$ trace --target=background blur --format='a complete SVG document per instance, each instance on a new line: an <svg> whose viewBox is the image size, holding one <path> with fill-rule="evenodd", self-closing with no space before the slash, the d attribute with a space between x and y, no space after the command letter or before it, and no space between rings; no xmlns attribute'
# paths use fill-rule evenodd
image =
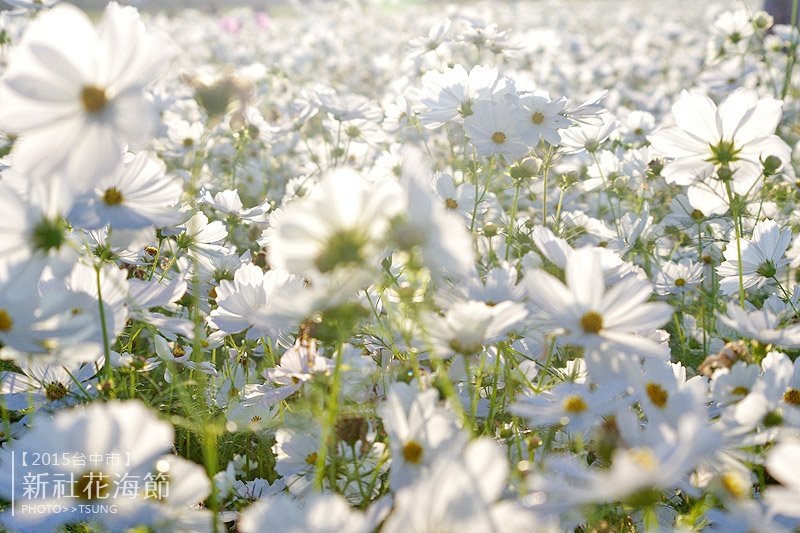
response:
<svg viewBox="0 0 800 533"><path fill-rule="evenodd" d="M249 6L255 9L271 10L294 6L299 8L314 3L313 0L116 0L120 3L133 5L143 10L154 11L171 11L187 8L215 11L237 6ZM357 0L365 3L376 4L383 4L387 6L409 4L444 3L459 3L470 4L470 0ZM653 9L665 9L665 4L673 6L676 2L666 2L662 0L597 0L611 5L623 3L652 4ZM87 10L102 10L109 0L65 0ZM764 0L728 0L731 5L735 4L742 8L745 4L751 9L760 9ZM542 0L543 4L564 3L570 3L579 4L588 0ZM705 0L687 2L691 6L700 9L704 8ZM7 5L0 0L0 9ZM327 0L331 2L339 2L348 0ZM676 3L683 6L682 2Z"/></svg>

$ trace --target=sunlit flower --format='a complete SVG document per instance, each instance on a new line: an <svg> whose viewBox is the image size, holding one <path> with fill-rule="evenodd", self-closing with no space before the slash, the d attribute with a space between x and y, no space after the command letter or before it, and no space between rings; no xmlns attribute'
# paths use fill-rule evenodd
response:
<svg viewBox="0 0 800 533"><path fill-rule="evenodd" d="M741 264L742 284L745 289L754 288L760 288L780 274L789 261L785 256L786 251L791 241L791 232L788 228L781 230L773 220L767 219L756 224L753 233L752 239L745 239L741 241ZM725 261L716 268L720 278L720 290L727 295L736 293L739 289L739 254L736 243L730 242L724 252Z"/></svg>
<svg viewBox="0 0 800 533"><path fill-rule="evenodd" d="M774 133L780 121L782 112L782 102L771 98L759 98L755 92L742 89L731 94L718 107L711 99L697 91L683 91L671 109L677 126L663 129L647 137L654 149L663 156L670 158L661 173L671 183L689 185L723 167L731 170L733 190L740 195L746 194L754 185L763 172L763 161L769 156L776 156L788 167L791 157L790 147Z"/></svg>
<svg viewBox="0 0 800 533"><path fill-rule="evenodd" d="M164 71L167 47L163 41L147 33L135 9L110 2L98 27L94 26L88 16L70 4L61 4L42 13L29 27L19 45L14 48L8 69L0 86L0 98L4 103L0 112L0 129L21 135L14 146L15 167L21 172L44 178L62 168L70 178L70 183L80 190L86 189L121 162L124 146L142 146L154 132L157 117L154 107L145 97L144 89Z"/></svg>
<svg viewBox="0 0 800 533"><path fill-rule="evenodd" d="M566 284L541 270L535 270L526 275L525 282L530 300L539 314L536 319L541 321L541 327L561 337L562 341L594 349L607 350L613 348L633 354L662 357L669 355L666 347L651 340L645 335L668 321L672 313L671 307L661 302L645 303L653 291L650 283L631 276L614 285L610 290L606 290L599 257L591 248L584 248L571 253L566 268Z"/></svg>

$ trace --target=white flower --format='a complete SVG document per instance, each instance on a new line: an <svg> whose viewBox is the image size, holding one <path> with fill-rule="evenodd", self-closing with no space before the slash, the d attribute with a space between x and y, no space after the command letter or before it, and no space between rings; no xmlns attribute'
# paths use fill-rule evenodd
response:
<svg viewBox="0 0 800 533"><path fill-rule="evenodd" d="M533 517L526 514L510 502L498 502L505 486L508 473L508 465L505 455L491 439L486 438L476 440L469 444L463 453L454 453L443 456L433 465L429 474L398 492L395 499L395 508L381 530L387 533L422 533L434 531L457 531L466 533L514 531L522 524L532 525ZM524 514L527 520L523 520L520 514Z"/></svg>
<svg viewBox="0 0 800 533"><path fill-rule="evenodd" d="M616 397L620 391L611 386L590 387L589 384L564 382L557 385L551 389L537 394L527 394L517 397L516 402L509 406L509 412L526 418L532 426L563 425L569 432L585 432L598 423L605 416L613 412L617 407Z"/></svg>
<svg viewBox="0 0 800 533"><path fill-rule="evenodd" d="M283 479L288 489L292 494L303 495L310 492L321 439L320 426L314 425L310 428L303 428L303 430L297 430L281 427L275 433L275 443L272 449L276 459L275 470Z"/></svg>
<svg viewBox="0 0 800 533"><path fill-rule="evenodd" d="M220 332L214 336L228 335L246 330L248 338L275 337L282 331L295 328L304 315L304 309L293 308L292 302L297 303L296 296L305 289L303 280L299 277L280 270L272 270L265 272L259 267L252 264L243 264L234 274L234 281L222 280L215 290L217 307L212 310L207 320L211 326Z"/></svg>
<svg viewBox="0 0 800 533"><path fill-rule="evenodd" d="M792 325L779 329L779 317L766 308L760 310L746 311L734 304L729 304L725 315L719 315L719 320L742 337L757 340L766 344L771 344L791 349L800 347L800 325Z"/></svg>
<svg viewBox="0 0 800 533"><path fill-rule="evenodd" d="M171 347L163 337L157 334L154 338L154 344L156 353L160 359L167 363L167 367L165 369L164 378L167 383L172 383L173 379L172 370L178 370L180 366L184 366L190 369L211 375L216 375L217 371L213 364L207 361L197 362L191 360L193 350L191 346L183 346L175 341ZM172 364L172 369L169 368Z"/></svg>
<svg viewBox="0 0 800 533"><path fill-rule="evenodd" d="M780 482L781 486L770 485L766 490L765 499L773 512L786 516L800 518L800 471L798 467L800 463L800 443L796 440L788 440L779 444L770 451L767 457L767 468L771 476Z"/></svg>
<svg viewBox="0 0 800 533"><path fill-rule="evenodd" d="M420 253L422 262L429 268L432 276L436 279L446 276L452 279L462 279L474 274L472 239L462 219L447 207L447 199L443 206L426 185L430 177L429 167L423 166L424 156L418 152L410 152L405 155L401 178L403 213L392 221L389 233L390 238L400 249L413 253Z"/></svg>
<svg viewBox="0 0 800 533"><path fill-rule="evenodd" d="M278 530L288 533L368 533L376 525L368 520L365 514L351 508L345 499L336 494L322 494L309 497L302 508L287 495L277 494L264 497L243 511L238 523L238 530L244 533L257 533L268 530Z"/></svg>
<svg viewBox="0 0 800 533"><path fill-rule="evenodd" d="M157 462L157 471L162 473L165 479L168 475L168 490L164 490L155 501L152 515L143 521L144 524L151 524L153 529L165 532L183 533L188 531L200 533L209 533L224 526L220 524L214 529L214 520L212 512L201 505L211 493L211 484L204 468L179 456L169 454L161 457Z"/></svg>
<svg viewBox="0 0 800 533"><path fill-rule="evenodd" d="M733 412L736 422L749 428L760 426L771 428L783 425L790 427L792 432L800 427L800 363L791 361L784 353L772 351L768 353L761 362L763 373L761 378L743 400L736 405Z"/></svg>
<svg viewBox="0 0 800 533"><path fill-rule="evenodd" d="M728 96L718 107L706 96L697 91L683 91L671 109L677 126L663 129L648 137L655 151L671 160L663 167L662 174L669 183L688 185L722 167L728 167L733 173L733 190L740 195L746 194L762 174L762 160L771 155L778 157L788 169L791 153L789 146L774 133L780 121L782 112L782 102L769 97L760 99L756 92L740 89Z"/></svg>
<svg viewBox="0 0 800 533"><path fill-rule="evenodd" d="M626 366L628 379L634 390L644 414L652 424L666 423L675 426L682 417L688 412L692 412L698 405L702 405L706 392L706 381L704 377L698 375L687 380L686 369L680 364L652 358L646 358L641 366L637 365Z"/></svg>
<svg viewBox="0 0 800 533"><path fill-rule="evenodd" d="M0 395L7 409L14 410L23 410L29 407L38 408L44 406L50 411L93 397L97 392L95 376L99 369L96 363L65 366L33 360L22 360L17 363L24 373L8 371L0 373Z"/></svg>
<svg viewBox="0 0 800 533"><path fill-rule="evenodd" d="M695 263L690 259L683 259L678 262L669 261L663 265L661 270L656 275L654 280L655 292L660 295L675 294L684 294L693 290L703 279L703 265L699 263Z"/></svg>
<svg viewBox="0 0 800 533"><path fill-rule="evenodd" d="M378 409L389 439L392 456L390 483L395 491L413 482L443 454L457 453L459 448L464 446L465 438L458 428L454 414L438 402L438 393L434 388L420 393L417 383L411 384L397 382L392 385L386 395L386 401Z"/></svg>
<svg viewBox="0 0 800 533"><path fill-rule="evenodd" d="M77 244L68 227L65 217L73 202L73 196L62 175L46 183L6 171L0 181L0 211L3 215L0 219L0 275L18 261L32 260L32 262L49 265L57 276L62 276L68 273L77 260Z"/></svg>
<svg viewBox="0 0 800 533"><path fill-rule="evenodd" d="M524 142L518 131L512 115L511 107L507 104L487 100L478 102L472 107L473 113L464 119L464 128L468 137L479 155L486 156L503 154L510 160L516 160L527 153L528 147Z"/></svg>
<svg viewBox="0 0 800 533"><path fill-rule="evenodd" d="M560 113L564 111L567 101L563 98L554 101L550 99L547 93L525 94L519 98L518 106L512 113L518 132L524 142L530 147L535 147L541 139L554 146L559 144L561 140L558 130L569 127L572 123Z"/></svg>
<svg viewBox="0 0 800 533"><path fill-rule="evenodd" d="M510 301L505 301L493 306L488 305L484 302L468 300L455 302L448 307L444 316L432 314L429 316L430 332L437 347L437 356L444 357L455 355L474 355L481 352L484 345L501 340L528 315L527 311L523 305Z"/></svg>
<svg viewBox="0 0 800 533"><path fill-rule="evenodd" d="M719 437L707 424L705 417L696 412L688 412L674 428L667 425L654 425L640 442L629 448L618 448L613 455L611 468L606 469L588 468L574 456L561 457L555 456L547 460L545 473L532 475L529 481L531 488L544 496L543 508L566 509L592 502L612 502L633 494L640 490L658 488L670 489L679 484L702 458L713 451L719 442Z"/></svg>
<svg viewBox="0 0 800 533"><path fill-rule="evenodd" d="M388 226L389 219L398 212L399 206L397 201L398 189L395 181L387 179L376 183L370 183L352 169L340 169L325 177L309 197L292 203L282 211L274 226L267 230L270 234L269 245L270 262L274 267L300 274L315 273L327 273L340 268L353 269L377 266L377 255L380 250L380 241Z"/></svg>
<svg viewBox="0 0 800 533"><path fill-rule="evenodd" d="M752 239L741 240L742 284L745 289L752 288L761 288L770 280L776 277L789 262L785 254L791 240L791 230L788 228L781 230L773 220L768 219L757 223L753 231ZM728 295L736 293L739 289L739 266L737 246L731 241L724 251L725 262L721 263L717 268L717 272L720 276L720 289L722 293Z"/></svg>
<svg viewBox="0 0 800 533"><path fill-rule="evenodd" d="M576 153L584 151L595 152L617 127L617 119L607 111L603 111L597 114L596 121L581 123L566 129L561 134L561 145L565 148L567 153Z"/></svg>
<svg viewBox="0 0 800 533"><path fill-rule="evenodd" d="M531 302L540 313L536 318L548 332L557 334L565 342L603 351L614 348L632 354L661 357L668 357L668 348L644 336L668 321L672 313L671 307L663 302L645 303L652 292L650 283L633 276L625 278L607 291L598 254L592 248L582 248L570 254L566 270L566 285L551 275L541 270L535 270L527 274L524 282Z"/></svg>
<svg viewBox="0 0 800 533"><path fill-rule="evenodd" d="M52 357L64 349L77 348L80 353L72 354L77 362L96 359L100 330L97 300L88 295L72 291L59 282L49 283L47 291L40 291L38 275L32 279L24 272L16 270L6 279L0 279L0 341L3 345L2 357L7 358L34 354L38 357Z"/></svg>
<svg viewBox="0 0 800 533"><path fill-rule="evenodd" d="M293 346L284 352L277 366L265 369L262 374L266 380L283 386L274 390L278 399L286 398L301 388L304 383L313 379L314 375L320 373L324 374L329 372L332 366L331 360L321 355L317 349L316 344L313 340L309 343L304 343L299 337Z"/></svg>
<svg viewBox="0 0 800 533"><path fill-rule="evenodd" d="M141 146L148 141L155 128L157 116L154 107L145 97L144 90L164 69L167 49L165 43L148 35L135 9L110 2L97 29L83 12L69 4L61 4L41 14L28 28L19 44L13 51L9 66L0 88L0 99L5 103L0 110L0 129L21 135L14 147L15 166L22 172L46 179L57 169L64 169L77 189L84 190L120 163L125 145Z"/></svg>
<svg viewBox="0 0 800 533"><path fill-rule="evenodd" d="M241 219L247 223L258 222L266 222L268 218L267 213L270 208L269 201L265 199L260 205L251 208L245 209L237 191L233 189L227 189L212 195L209 190L201 190L200 201L227 215L231 215Z"/></svg>
<svg viewBox="0 0 800 533"><path fill-rule="evenodd" d="M469 73L462 65L458 64L441 72L430 72L423 76L419 99L425 108L421 113L421 121L426 127L434 129L459 116L464 117L472 114L474 104L479 101L491 99L498 82L498 73L496 69L478 65L473 67Z"/></svg>
<svg viewBox="0 0 800 533"><path fill-rule="evenodd" d="M167 226L177 222L179 218L177 208L182 192L182 182L165 175L165 168L162 162L146 152L141 152L135 155L130 154L125 157L125 164L98 181L95 187L88 193L78 197L68 217L72 223L85 229L95 229L108 225L114 230L131 229L139 229L151 226Z"/></svg>

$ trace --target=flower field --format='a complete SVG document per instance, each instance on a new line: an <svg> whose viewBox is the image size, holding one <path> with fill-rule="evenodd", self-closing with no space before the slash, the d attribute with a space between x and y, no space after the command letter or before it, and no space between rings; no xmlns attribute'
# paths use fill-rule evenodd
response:
<svg viewBox="0 0 800 533"><path fill-rule="evenodd" d="M168 13L145 12L113 2L97 13L54 1L5 0L12 8L0 13L0 518L3 530L26 532L354 532L417 533L706 531L774 533L800 531L800 144L800 33L746 2L674 2L655 10L649 3L560 0L447 4L419 2L287 2L268 12L245 8L209 13L174 6Z"/></svg>

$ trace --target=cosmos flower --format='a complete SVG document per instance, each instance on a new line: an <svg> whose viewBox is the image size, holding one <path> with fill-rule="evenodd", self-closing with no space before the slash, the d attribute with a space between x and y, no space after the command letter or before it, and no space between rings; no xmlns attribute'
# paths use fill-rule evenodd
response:
<svg viewBox="0 0 800 533"><path fill-rule="evenodd" d="M566 106L566 99L551 100L548 94L533 93L521 96L518 102L518 107L512 112L515 122L517 131L528 147L535 147L541 139L554 146L559 144L561 140L558 130L568 127L573 123L561 114Z"/></svg>
<svg viewBox="0 0 800 533"><path fill-rule="evenodd" d="M217 371L213 364L207 361L197 362L191 360L193 350L191 346L183 346L175 341L171 347L163 337L156 335L153 342L157 356L168 365L165 369L164 378L167 383L172 383L174 377L172 372L183 367L196 371L211 375L216 375ZM173 367L172 371L169 366Z"/></svg>
<svg viewBox="0 0 800 533"><path fill-rule="evenodd" d="M498 155L502 154L510 160L515 160L527 153L528 147L523 140L512 117L512 110L508 104L485 100L476 103L472 109L473 113L464 119L464 128L471 142L479 155L484 156Z"/></svg>
<svg viewBox="0 0 800 533"><path fill-rule="evenodd" d="M147 33L136 10L110 2L102 20L96 28L86 14L69 4L60 4L42 13L29 27L20 43L15 47L7 70L0 85L0 98L5 104L0 111L0 129L20 135L14 147L15 166L20 172L45 179L57 169L63 169L77 191L86 190L121 162L124 146L138 147L147 142L154 131L157 117L155 109L145 96L144 89L161 74L166 65L168 45Z"/></svg>
<svg viewBox="0 0 800 533"><path fill-rule="evenodd" d="M317 273L325 274L340 268L350 269L369 268L375 265L382 238L388 226L389 220L401 208L397 201L398 189L395 181L383 180L377 183L369 183L353 169L340 169L327 176L308 198L299 200L284 210L274 226L269 229L271 237L269 242L270 260L274 267L298 274Z"/></svg>
<svg viewBox="0 0 800 533"><path fill-rule="evenodd" d="M509 412L527 418L533 426L560 425L570 432L585 432L598 423L601 419L614 411L619 403L616 399L620 391L610 386L591 387L585 383L567 383L559 384L549 390L536 394L527 394L517 397L516 402L509 406Z"/></svg>
<svg viewBox="0 0 800 533"><path fill-rule="evenodd" d="M645 303L652 292L650 283L632 276L626 278L606 291L605 283L599 257L590 247L573 252L566 267L566 285L551 275L541 270L535 270L526 276L525 283L531 303L539 314L536 319L541 321L541 327L559 336L564 342L599 350L617 349L627 353L665 358L669 350L644 335L668 321L672 313L671 307L663 302Z"/></svg>
<svg viewBox="0 0 800 533"><path fill-rule="evenodd" d="M292 329L298 325L304 314L302 306L293 309L289 304L304 288L304 281L299 277L281 270L270 270L265 273L261 268L251 264L245 264L235 271L233 281L223 280L215 290L216 308L212 310L207 320L213 328L219 330L220 335L227 335L247 330L247 338L259 338L265 336L276 336L282 331Z"/></svg>
<svg viewBox="0 0 800 533"><path fill-rule="evenodd" d="M335 533L343 531L358 533L368 533L375 525L369 521L364 513L351 509L345 499L335 494L318 495L309 497L302 509L288 496L280 494L263 498L245 510L238 523L239 530L243 533L257 533L266 529L277 528L287 532L298 533L302 532L315 533Z"/></svg>
<svg viewBox="0 0 800 533"><path fill-rule="evenodd" d="M44 406L49 409L55 410L61 407L72 405L93 396L97 393L97 381L95 377L101 365L94 363L68 366L33 360L17 362L23 372L8 371L0 373L0 395L6 407L12 410L22 410L30 407L37 408Z"/></svg>
<svg viewBox="0 0 800 533"><path fill-rule="evenodd" d="M522 304L510 301L504 301L492 306L480 301L467 300L454 302L447 308L444 316L434 315L429 316L430 333L437 348L436 357L448 357L454 355L472 355L479 354L485 345L501 340L527 316L528 312Z"/></svg>
<svg viewBox="0 0 800 533"><path fill-rule="evenodd" d="M16 268L9 277L4 279L0 278L0 341L3 345L3 349L12 349L16 351L1 354L8 359L15 353L25 357L29 354L45 357L67 346L74 346L85 352L88 345L97 339L100 331L98 315L93 311L97 309L97 301L86 293L81 294L70 290L61 283L56 282L49 284L49 291L39 292L40 277L23 277ZM92 359L98 354L93 351L83 354L82 358Z"/></svg>
<svg viewBox="0 0 800 533"><path fill-rule="evenodd" d="M167 226L177 222L179 218L177 207L183 190L180 181L166 176L164 164L147 152L138 153L126 155L123 165L98 181L92 191L78 197L70 213L67 218L74 224L85 229L95 229L108 225L114 230L140 229L152 226Z"/></svg>
<svg viewBox="0 0 800 533"><path fill-rule="evenodd" d="M766 219L757 223L753 231L752 239L741 240L742 284L745 289L754 288L761 288L769 281L778 276L789 262L785 255L791 240L791 232L789 228L781 230L773 220ZM739 289L739 268L738 251L735 243L730 243L723 252L726 260L717 267L717 272L720 277L720 290L727 295L736 293Z"/></svg>
<svg viewBox="0 0 800 533"><path fill-rule="evenodd" d="M779 444L769 452L767 459L767 468L771 476L780 482L781 486L771 486L766 489L765 499L773 511L779 514L796 518L800 517L800 477L795 465L800 464L800 444L795 440L788 440Z"/></svg>
<svg viewBox="0 0 800 533"><path fill-rule="evenodd" d="M661 271L657 273L654 280L655 292L660 295L675 294L684 294L694 289L703 279L703 265L693 262L689 259L681 259L679 262L669 261L662 266Z"/></svg>
<svg viewBox="0 0 800 533"><path fill-rule="evenodd" d="M472 114L474 105L480 101L490 100L498 84L498 73L496 69L478 65L472 68L469 73L462 65L458 64L441 72L429 72L423 78L419 97L421 103L425 108L421 114L421 121L426 127L434 129L457 117L466 117Z"/></svg>
<svg viewBox="0 0 800 533"><path fill-rule="evenodd" d="M719 318L722 323L743 337L757 340L766 344L771 344L790 349L800 347L800 325L789 325L780 328L780 317L766 308L759 310L747 311L734 304L729 304L724 315L720 313Z"/></svg>
<svg viewBox="0 0 800 533"><path fill-rule="evenodd" d="M647 137L656 152L670 159L662 170L662 174L670 184L689 185L722 167L728 167L732 173L732 188L737 193L744 196L763 173L763 161L769 156L777 156L787 167L790 162L790 147L774 133L782 116L782 102L771 98L761 98L753 91L741 89L731 94L718 106L708 97L697 91L683 91L671 110L677 126L660 130Z"/></svg>
<svg viewBox="0 0 800 533"><path fill-rule="evenodd" d="M393 489L397 490L410 484L421 475L423 470L435 463L436 459L444 454L456 453L459 448L465 446L464 437L457 425L454 414L438 403L438 392L434 388L420 393L417 384L394 383L386 394L386 402L379 407L379 413L389 437L392 459L390 482Z"/></svg>
<svg viewBox="0 0 800 533"><path fill-rule="evenodd" d="M433 466L429 474L398 492L395 499L395 508L382 529L388 533L410 532L419 533L434 531L463 531L468 532L491 531L512 531L520 525L520 514L525 515L521 523L533 524L533 517L512 504L498 501L501 497L508 473L507 462L500 449L491 439L483 438L471 442L462 453L456 452L442 456Z"/></svg>

